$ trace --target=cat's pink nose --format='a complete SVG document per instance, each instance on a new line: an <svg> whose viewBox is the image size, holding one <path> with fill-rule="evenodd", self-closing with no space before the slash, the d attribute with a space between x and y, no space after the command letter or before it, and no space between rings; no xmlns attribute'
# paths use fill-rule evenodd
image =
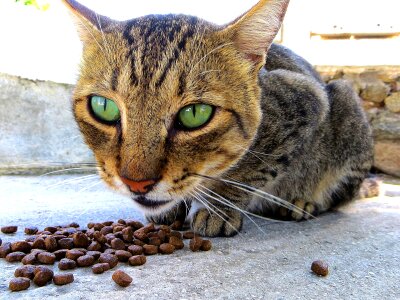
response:
<svg viewBox="0 0 400 300"><path fill-rule="evenodd" d="M140 194L144 194L150 191L155 184L156 182L156 180L150 179L151 180L136 181L130 180L132 179L125 178L121 176L121 180L127 185L129 186L130 190L134 193Z"/></svg>

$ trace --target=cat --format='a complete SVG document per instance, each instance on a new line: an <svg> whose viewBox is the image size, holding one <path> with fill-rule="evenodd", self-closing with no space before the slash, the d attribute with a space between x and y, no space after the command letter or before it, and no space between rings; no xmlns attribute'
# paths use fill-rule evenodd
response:
<svg viewBox="0 0 400 300"><path fill-rule="evenodd" d="M307 219L353 199L357 194L363 180L371 167L373 158L371 131L359 103L359 98L346 82L340 80L325 84L310 64L290 50L273 42L283 20L289 0L260 0L255 6L232 22L224 26L218 26L196 17L181 15L151 15L126 21L118 21L99 15L74 0L63 0L75 19L83 47L81 70L73 95L73 113L86 142L95 155L101 177L110 187L129 196L150 222L171 224L175 220L188 220L195 233L206 236L233 236L241 230L244 215L254 214L285 220L300 220Z"/></svg>

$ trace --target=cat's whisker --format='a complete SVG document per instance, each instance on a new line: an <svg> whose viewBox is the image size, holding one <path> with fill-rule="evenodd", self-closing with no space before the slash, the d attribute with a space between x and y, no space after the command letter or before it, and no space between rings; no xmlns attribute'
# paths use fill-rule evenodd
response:
<svg viewBox="0 0 400 300"><path fill-rule="evenodd" d="M208 204L212 205L211 203L202 197L202 199L201 199L192 193L189 194L205 206L209 212L210 214L210 210L216 215L224 221L233 229L241 236L242 235L231 223L218 213L209 206ZM217 209L219 210L218 207Z"/></svg>
<svg viewBox="0 0 400 300"><path fill-rule="evenodd" d="M254 220L250 218L250 216L270 222L275 223L284 223L285 221L278 220L270 218L256 214L244 209L242 209L227 199L215 192L202 185L198 185L200 186L196 188L204 193L205 193L211 198L222 203L223 204L231 207L232 208L236 209L241 212L248 217L254 224L255 222ZM204 189L209 193L207 193L203 190L199 189L199 187L200 187ZM210 193L219 198L217 200L214 196L210 195ZM258 226L257 223L256 226Z"/></svg>
<svg viewBox="0 0 400 300"><path fill-rule="evenodd" d="M90 189L98 185L102 184L102 181L99 181L82 189L77 192L78 194L82 192Z"/></svg>
<svg viewBox="0 0 400 300"><path fill-rule="evenodd" d="M201 188L196 188L197 190L205 195L210 198L224 205L232 208L240 212L246 216L262 233L266 234L266 232L250 217L253 216L264 220L271 221L277 221L271 219L260 216L257 215L240 208L236 204L235 206L232 202L218 194L208 189L204 186L200 185L200 187L207 189L210 192L217 196L218 198L215 197L200 189Z"/></svg>
<svg viewBox="0 0 400 300"><path fill-rule="evenodd" d="M225 43L216 47L210 51L199 60L191 69L188 74L189 77L191 74L198 65L203 61L211 54L217 51L222 48L233 44L233 42L227 42L229 43Z"/></svg>
<svg viewBox="0 0 400 300"><path fill-rule="evenodd" d="M281 206L291 211L304 214L312 218L315 218L315 216L293 204L287 201L275 196L253 187L242 183L231 180L220 178L214 178L209 176L197 174L192 174L203 178L215 181L223 182L232 186L238 189L246 192L258 197L266 200L279 206Z"/></svg>
<svg viewBox="0 0 400 300"><path fill-rule="evenodd" d="M209 202L207 198L203 197L202 193L203 194L206 196L207 196L207 194L202 192L201 190L197 189L196 189L198 192L195 191L191 192L195 194L203 200L206 201L216 209L223 215L227 218L229 218L229 216L222 210L215 205L213 205L210 201Z"/></svg>
<svg viewBox="0 0 400 300"><path fill-rule="evenodd" d="M49 185L50 186L45 186L45 189L51 189L61 185L66 184L75 183L73 182L81 183L81 182L96 178L99 175L95 174L90 175L82 176L76 178L68 179L62 181L55 184Z"/></svg>
<svg viewBox="0 0 400 300"><path fill-rule="evenodd" d="M95 167L77 167L73 168L68 168L60 170L53 171L42 174L38 177L41 177L49 175L62 173L70 171L84 170L87 171L92 170L96 170L99 168Z"/></svg>
<svg viewBox="0 0 400 300"><path fill-rule="evenodd" d="M248 149L245 147L239 145L237 146L243 149L252 153L253 153L265 156L272 157L279 157L282 155L280 154L269 154L256 151L249 149Z"/></svg>

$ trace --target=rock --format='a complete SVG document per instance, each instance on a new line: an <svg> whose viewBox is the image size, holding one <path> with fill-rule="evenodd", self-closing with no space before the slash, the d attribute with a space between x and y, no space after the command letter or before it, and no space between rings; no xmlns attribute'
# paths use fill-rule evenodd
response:
<svg viewBox="0 0 400 300"><path fill-rule="evenodd" d="M399 140L387 141L377 141L375 144L375 159L374 166L385 173L396 176L400 176L400 138Z"/></svg>
<svg viewBox="0 0 400 300"><path fill-rule="evenodd" d="M400 113L400 92L396 92L394 93L393 93L388 97L385 100L385 104L388 109L392 112L398 113L399 111Z"/></svg>
<svg viewBox="0 0 400 300"><path fill-rule="evenodd" d="M385 84L381 81L377 80L378 81L370 82L366 83L365 88L363 88L360 95L363 100L368 101L380 103L384 101L390 91L390 88Z"/></svg>
<svg viewBox="0 0 400 300"><path fill-rule="evenodd" d="M400 140L400 114L394 113L384 109L372 109L367 111L367 115L370 122L373 130L373 134L375 141L381 140Z"/></svg>

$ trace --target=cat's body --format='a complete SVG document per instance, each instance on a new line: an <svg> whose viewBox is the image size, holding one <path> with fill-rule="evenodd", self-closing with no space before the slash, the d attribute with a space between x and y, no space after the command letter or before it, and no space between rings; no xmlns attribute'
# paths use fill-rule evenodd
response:
<svg viewBox="0 0 400 300"><path fill-rule="evenodd" d="M371 165L372 149L370 129L359 105L357 96L348 85L340 81L325 85L309 64L286 48L271 44L288 4L287 0L262 0L246 14L223 28L192 17L182 16L150 16L123 22L116 22L96 14L72 0L66 0L81 25L80 33L84 44L84 59L81 75L74 94L74 113L86 141L96 156L102 177L110 186L130 196L150 220L157 222L172 222L175 218L185 219L188 213L193 229L200 234L212 236L219 235L229 236L238 232L242 224L242 213L249 210L274 217L300 220L327 210L354 197Z"/></svg>

